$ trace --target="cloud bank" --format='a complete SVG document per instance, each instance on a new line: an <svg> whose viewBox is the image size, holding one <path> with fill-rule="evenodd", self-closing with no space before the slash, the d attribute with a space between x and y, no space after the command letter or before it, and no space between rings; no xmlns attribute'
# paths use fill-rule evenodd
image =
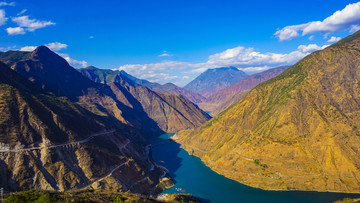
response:
<svg viewBox="0 0 360 203"><path fill-rule="evenodd" d="M360 2L357 3L349 4L343 10L339 10L334 13L322 21L314 21L298 25L287 26L277 31L274 35L281 41L290 40L294 38L299 37L301 32L302 36L309 34L316 33L330 33L337 32L349 29L350 32L354 32L360 29Z"/></svg>
<svg viewBox="0 0 360 203"><path fill-rule="evenodd" d="M89 66L89 65L86 61L82 61L76 60L72 58L67 54L61 53L56 53L65 59L72 67L79 68L84 68Z"/></svg>
<svg viewBox="0 0 360 203"><path fill-rule="evenodd" d="M275 67L283 65L290 65L294 64L306 56L314 51L320 50L325 48L330 45L319 46L315 44L310 44L308 45L300 45L296 50L289 53L272 53L270 52L262 53L250 47L243 47L241 46L226 50L222 52L211 55L208 57L208 61L204 63L192 63L177 61L172 61L166 60L158 63L146 64L127 64L119 67L117 70L123 70L134 76L154 82L163 83L171 82L181 86L185 85L201 73L210 68L214 68L234 66L250 74L266 70Z"/></svg>
<svg viewBox="0 0 360 203"><path fill-rule="evenodd" d="M0 26L4 25L8 19L5 14L5 11L2 9L0 9Z"/></svg>
<svg viewBox="0 0 360 203"><path fill-rule="evenodd" d="M29 16L20 16L18 17L13 17L11 18L13 22L14 22L20 27L28 31L32 32L38 29L46 27L51 25L55 25L56 24L50 21L45 21L33 19L30 19Z"/></svg>
<svg viewBox="0 0 360 203"><path fill-rule="evenodd" d="M58 51L62 49L66 49L68 46L69 45L57 42L54 42L50 43L44 45L46 46L53 51ZM25 46L21 48L20 47L20 51L32 51L36 49L38 47L36 46Z"/></svg>

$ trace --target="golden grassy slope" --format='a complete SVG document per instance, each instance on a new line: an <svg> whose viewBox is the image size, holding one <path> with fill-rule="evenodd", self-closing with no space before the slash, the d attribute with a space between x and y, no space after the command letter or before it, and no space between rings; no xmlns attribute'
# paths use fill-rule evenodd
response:
<svg viewBox="0 0 360 203"><path fill-rule="evenodd" d="M178 133L179 141L185 149L202 158L204 162L214 170L230 178L254 187L275 190L304 190L354 192L360 192L360 135L358 127L360 123L360 46L359 31L352 36L324 50L313 53L277 77L259 85L247 94L244 98L224 112L215 117L202 127L190 132Z"/></svg>

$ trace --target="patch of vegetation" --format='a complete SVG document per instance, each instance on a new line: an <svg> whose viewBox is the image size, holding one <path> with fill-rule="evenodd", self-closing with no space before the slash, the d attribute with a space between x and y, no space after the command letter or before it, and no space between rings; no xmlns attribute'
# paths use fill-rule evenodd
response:
<svg viewBox="0 0 360 203"><path fill-rule="evenodd" d="M21 202L28 203L39 203L58 202L64 199L59 197L59 195L50 192L46 193L44 193L36 191L26 191L28 192L18 193L14 193L9 195L4 201L6 203L23 203Z"/></svg>
<svg viewBox="0 0 360 203"><path fill-rule="evenodd" d="M125 193L117 191L105 190L78 190L76 191L59 192L49 191L30 191L14 193L5 195L4 203L44 203L63 202L67 203L74 202L78 203L82 202L86 203L109 202L117 203L142 202L150 203L163 202L147 196L139 194L129 193ZM170 202L182 202L186 203L195 202L200 202L197 198L191 195L177 194L167 194Z"/></svg>
<svg viewBox="0 0 360 203"><path fill-rule="evenodd" d="M254 162L255 164L260 166L261 168L262 166L262 170L264 170L269 167L265 164L262 164L259 159L255 159Z"/></svg>
<svg viewBox="0 0 360 203"><path fill-rule="evenodd" d="M4 61L17 61L30 59L29 58L32 52L18 51L9 51L5 52L0 52L0 59Z"/></svg>

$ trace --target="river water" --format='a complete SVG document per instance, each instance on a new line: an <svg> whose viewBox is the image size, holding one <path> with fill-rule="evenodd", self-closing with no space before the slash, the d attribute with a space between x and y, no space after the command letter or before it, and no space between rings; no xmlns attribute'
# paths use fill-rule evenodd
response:
<svg viewBox="0 0 360 203"><path fill-rule="evenodd" d="M199 198L204 202L218 203L233 202L274 202L278 203L282 202L291 203L304 202L308 203L323 202L331 202L348 197L355 197L360 198L360 194L346 194L319 192L298 192L288 191L284 192L274 191L267 191L250 187L239 183L214 172L208 167L197 157L189 155L186 151L180 148L179 145L168 138L174 134L168 133L162 135L158 138L152 140L152 155L155 161L161 165L169 169L169 172L175 181L175 186L163 192L166 193L186 193L191 194Z"/></svg>

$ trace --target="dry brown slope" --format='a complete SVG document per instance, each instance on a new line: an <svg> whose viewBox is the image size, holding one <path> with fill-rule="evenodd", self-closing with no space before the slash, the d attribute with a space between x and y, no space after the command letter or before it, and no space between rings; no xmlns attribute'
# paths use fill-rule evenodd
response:
<svg viewBox="0 0 360 203"><path fill-rule="evenodd" d="M146 150L139 144L139 137L136 131L111 118L98 116L86 110L78 105L63 97L59 98L35 88L30 82L0 62L0 184L8 191L17 191L33 189L42 190L64 190L82 188L102 178L102 180L97 182L96 187L120 189L126 191L137 181L147 177L148 179L132 187L130 191L148 194L158 183L162 170L158 169L151 171L152 164L148 162ZM111 132L87 140L90 136L105 131ZM122 164L113 174L107 176L112 170ZM23 148L43 147L39 149L23 150ZM62 145L55 147L46 147L44 146ZM81 139L86 141L78 143ZM72 143L65 146L64 143ZM13 151L8 151L9 147ZM128 157L132 157L131 161Z"/></svg>
<svg viewBox="0 0 360 203"><path fill-rule="evenodd" d="M211 118L211 117L183 96L181 95L160 94L155 92L144 86L140 86L132 85L128 78L121 76L116 76L114 83L110 83L109 85L116 96L117 100L121 101L133 109L137 109L137 111L142 111L146 112L147 116L155 121L162 130L166 132L177 132L181 130L194 128L200 126ZM128 92L130 94L124 94L124 92Z"/></svg>
<svg viewBox="0 0 360 203"><path fill-rule="evenodd" d="M360 131L360 31L353 35L324 50L313 53L278 76L259 85L248 93L244 98L227 110L211 120L204 126L192 132L183 132L179 134L179 141L185 149L200 157L209 166L214 170L230 178L254 187L273 190L305 190L351 192L360 192Z"/></svg>

